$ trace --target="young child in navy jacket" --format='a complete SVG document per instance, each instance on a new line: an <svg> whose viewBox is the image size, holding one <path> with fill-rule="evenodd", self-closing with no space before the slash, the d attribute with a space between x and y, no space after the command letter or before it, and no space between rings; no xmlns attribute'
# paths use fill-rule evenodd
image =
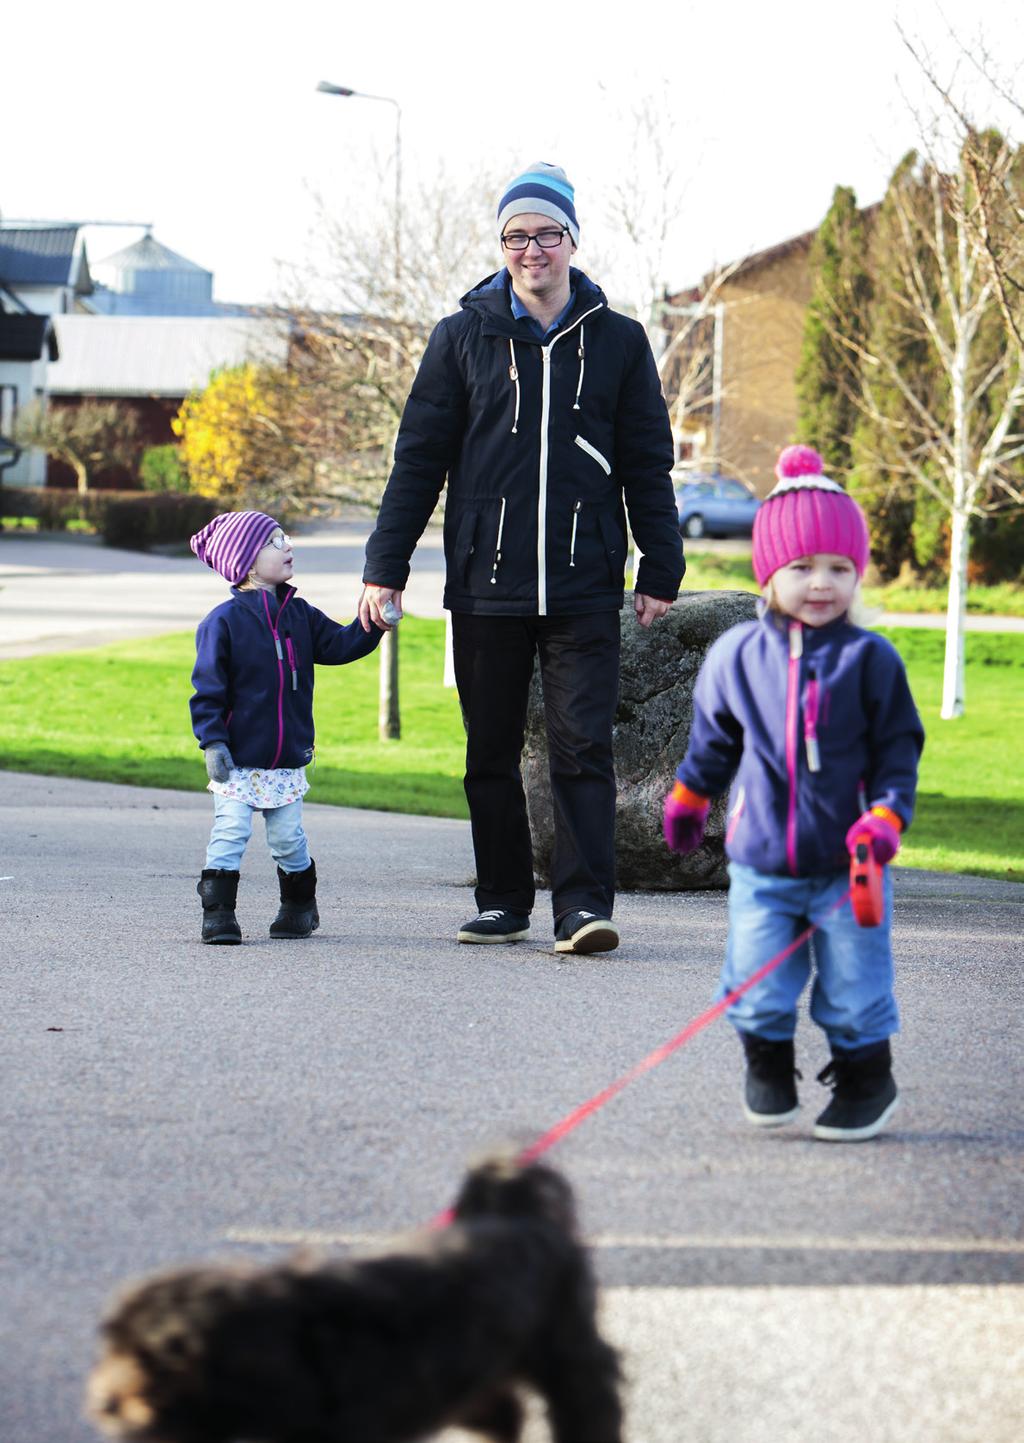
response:
<svg viewBox="0 0 1024 1443"><path fill-rule="evenodd" d="M268 846L277 864L281 905L269 933L274 938L308 937L319 924L316 896L316 872L302 824L302 797L308 789L304 766L312 760L314 747L313 702L314 664L344 664L373 652L383 633L375 624L367 634L357 620L343 627L299 597L290 583L293 570L292 543L275 520L262 512L222 513L190 539L195 555L231 583L232 597L211 611L197 629L191 712L194 733L205 755L210 790L214 795L214 821L198 891L203 904L202 942L235 945L242 940L235 913L240 867L257 810L264 814Z"/></svg>
<svg viewBox="0 0 1024 1443"><path fill-rule="evenodd" d="M834 1087L832 1100L815 1122L814 1136L828 1141L858 1141L880 1132L896 1105L889 1038L898 1028L891 950L891 881L885 872L883 922L871 930L856 925L849 900L837 907L849 884L849 852L855 836L868 832L876 862L890 862L912 817L919 755L925 738L901 659L888 641L851 623L847 615L869 558L867 525L857 503L824 475L821 457L807 446L784 449L776 469L778 484L755 516L752 567L767 602L760 620L733 627L711 647L697 680L689 746L663 810L668 847L685 855L702 842L710 799L731 787L725 847L729 859L729 934L719 998L736 988L813 923L818 931L728 1010L746 1052L745 1117L754 1125L771 1128L791 1121L798 1113L793 1042L799 996L815 967L809 1013L828 1038L833 1060L818 1077Z"/></svg>

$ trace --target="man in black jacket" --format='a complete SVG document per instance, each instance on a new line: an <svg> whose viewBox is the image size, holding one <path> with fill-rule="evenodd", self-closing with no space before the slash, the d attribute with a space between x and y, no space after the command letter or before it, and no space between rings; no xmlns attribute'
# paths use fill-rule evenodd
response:
<svg viewBox="0 0 1024 1443"><path fill-rule="evenodd" d="M381 610L389 600L399 611L411 556L447 477L445 606L451 611L456 679L467 728L466 787L476 860L478 916L460 928L459 942L502 943L525 938L535 897L531 841L520 771L529 685L536 656L540 657L556 829L551 866L556 951L583 953L611 950L620 940L613 922L615 782L612 749L628 514L639 552L634 603L637 620L644 628L664 614L678 593L684 565L671 477L673 448L667 412L648 339L639 323L610 310L602 290L569 263L580 239L572 188L560 167L538 162L510 183L498 204L498 229L506 265L463 297L460 312L441 321L431 336L403 414L392 471L366 557L359 613L364 627L387 624Z"/></svg>

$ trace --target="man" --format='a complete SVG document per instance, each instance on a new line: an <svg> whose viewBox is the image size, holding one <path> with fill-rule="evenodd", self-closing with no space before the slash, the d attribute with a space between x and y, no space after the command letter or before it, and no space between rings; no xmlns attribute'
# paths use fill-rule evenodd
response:
<svg viewBox="0 0 1024 1443"><path fill-rule="evenodd" d="M455 674L467 729L466 788L476 860L478 916L459 929L460 943L503 943L525 938L535 897L532 848L520 771L529 686L536 655L540 659L556 827L551 868L556 951L582 953L612 950L620 939L613 923L615 782L612 747L627 544L624 504L640 551L634 603L638 624L649 627L675 600L684 569L670 472L674 446L651 348L640 324L610 310L601 289L569 264L580 238L572 187L560 167L539 162L511 181L498 203L498 229L505 266L463 297L460 312L441 321L432 334L403 414L392 472L367 549L359 614L364 627L387 624L381 610L389 600L399 612L413 551L447 478L445 605L451 612Z"/></svg>

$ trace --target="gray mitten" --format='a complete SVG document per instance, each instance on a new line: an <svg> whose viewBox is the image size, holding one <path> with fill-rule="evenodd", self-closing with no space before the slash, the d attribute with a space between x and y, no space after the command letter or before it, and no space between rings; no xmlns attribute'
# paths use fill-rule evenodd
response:
<svg viewBox="0 0 1024 1443"><path fill-rule="evenodd" d="M234 763L228 748L224 743L213 743L206 748L204 754L208 776L213 781L221 783L227 782L234 767Z"/></svg>

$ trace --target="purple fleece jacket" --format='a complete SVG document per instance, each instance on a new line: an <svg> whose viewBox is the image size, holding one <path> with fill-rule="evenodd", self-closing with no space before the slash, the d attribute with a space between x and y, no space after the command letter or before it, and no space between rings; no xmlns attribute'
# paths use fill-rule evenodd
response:
<svg viewBox="0 0 1024 1443"><path fill-rule="evenodd" d="M761 620L734 626L712 645L698 676L694 694L694 716L686 755L676 774L691 791L713 798L732 786L725 848L729 857L765 873L797 876L827 874L848 867L845 832L868 806L883 804L899 815L906 827L912 819L918 762L925 737L900 656L886 639L841 619L817 629L767 611Z"/></svg>
<svg viewBox="0 0 1024 1443"><path fill-rule="evenodd" d="M304 766L312 760L314 741L313 704L314 664L339 665L363 657L375 649L384 633L374 625L368 635L357 620L343 627L298 596L292 587L282 584L274 592L232 590L231 598L211 611L198 627L196 635L197 658L192 677L194 692L190 705L194 733L202 749L215 742L226 743L237 766L272 769Z"/></svg>

